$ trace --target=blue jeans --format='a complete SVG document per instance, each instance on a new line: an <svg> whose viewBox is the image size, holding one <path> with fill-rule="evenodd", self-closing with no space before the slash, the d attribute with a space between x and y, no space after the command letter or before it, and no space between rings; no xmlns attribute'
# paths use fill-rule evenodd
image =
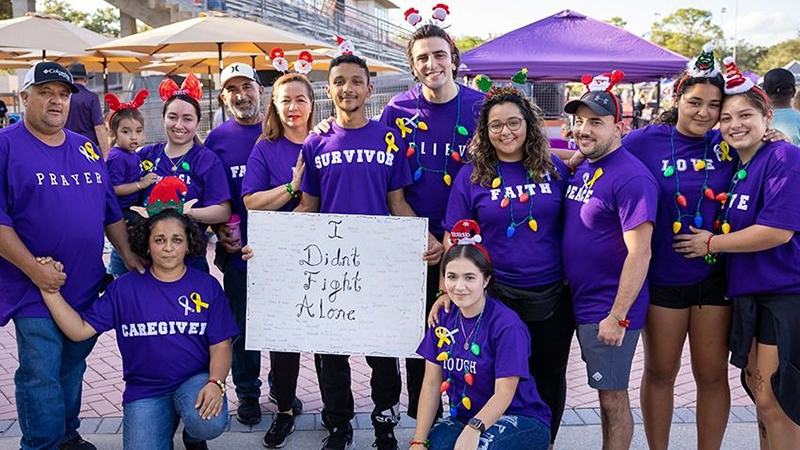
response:
<svg viewBox="0 0 800 450"><path fill-rule="evenodd" d="M115 278L127 273L128 269L126 267L124 262L119 254L116 249L112 249L110 256L109 264L107 268L107 272L115 277Z"/></svg>
<svg viewBox="0 0 800 450"><path fill-rule="evenodd" d="M208 420L203 420L195 406L198 394L206 384L208 373L200 373L185 381L172 393L150 398L141 399L123 405L123 449L128 450L172 450L174 433L182 419L189 443L214 439L223 433L228 423L227 401L223 395L223 408L218 415Z"/></svg>
<svg viewBox="0 0 800 450"><path fill-rule="evenodd" d="M20 444L23 450L45 449L51 450L61 442L75 437L80 424L79 415L81 404L82 380L86 367L85 360L95 345L96 337L77 343L70 340L60 331L55 322L47 318L14 318L18 351L19 365L14 378L15 382L17 410L22 436Z"/></svg>
<svg viewBox="0 0 800 450"><path fill-rule="evenodd" d="M477 450L547 450L550 443L550 434L549 427L538 419L522 416L505 415L500 417L494 425L481 434ZM458 420L449 417L435 424L429 435L431 449L436 450L454 448L456 441L466 425Z"/></svg>
<svg viewBox="0 0 800 450"><path fill-rule="evenodd" d="M232 378L236 388L236 394L239 399L248 398L259 398L261 382L259 378L261 365L261 353L257 351L251 351L245 350L245 337L247 290L247 282L246 273L241 271L229 261L225 267L223 280L224 290L228 299L230 307L240 332L232 341ZM218 245L217 249L224 251Z"/></svg>

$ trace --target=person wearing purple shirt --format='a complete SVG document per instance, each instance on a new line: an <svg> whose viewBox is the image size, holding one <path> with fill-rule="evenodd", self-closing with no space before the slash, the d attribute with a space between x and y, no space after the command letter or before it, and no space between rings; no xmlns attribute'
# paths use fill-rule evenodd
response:
<svg viewBox="0 0 800 450"><path fill-rule="evenodd" d="M67 303L59 292L41 291L45 303L52 313L57 324L67 337L77 342L83 341L109 330L115 331L122 359L125 388L123 395L123 447L130 450L171 449L174 434L180 421L184 423L183 442L187 450L208 449L205 441L217 437L226 429L228 421L225 381L231 362L231 338L239 333L218 280L210 275L185 265L184 257L200 255L205 244L198 226L175 209L167 208L137 224L131 231L131 244L135 252L151 262L144 273L129 272L110 284L101 298L88 310L78 313ZM64 269L60 262L43 257L42 263L54 263L58 270Z"/></svg>
<svg viewBox="0 0 800 450"><path fill-rule="evenodd" d="M460 51L444 29L431 23L417 27L408 42L406 56L413 76L420 84L407 91L395 95L383 110L380 122L399 131L403 140L401 151L407 155L414 180L404 191L407 201L416 214L429 219L429 231L440 241L444 240L442 223L452 183L463 166L468 142L475 129L483 93L454 82L460 63ZM406 358L406 368L408 395L408 416L415 418L420 389L424 373L424 362L417 358ZM436 299L439 285L440 267L436 265L428 268L426 307L427 313Z"/></svg>
<svg viewBox="0 0 800 450"><path fill-rule="evenodd" d="M633 424L628 393L631 364L641 329L644 325L648 302L647 274L653 225L655 221L659 190L657 182L647 168L621 145L622 111L619 101L610 90L620 77L612 75L608 81L597 77L589 84L593 88L580 99L567 103L564 111L575 115L575 134L580 152L588 159L579 165L568 186L564 206L564 235L562 251L566 276L572 286L574 310L582 356L586 363L589 386L599 391L604 448L629 448L633 433Z"/></svg>
<svg viewBox="0 0 800 450"><path fill-rule="evenodd" d="M364 106L373 89L366 61L349 53L332 59L329 70L327 92L336 107L337 117L328 134L308 136L302 148L305 171L302 182L302 199L297 211L348 214L416 216L403 196L403 188L412 182L407 160L399 147L403 143L399 133L384 125L366 118ZM344 449L353 447L351 420L354 416L354 402L350 386L350 371L348 356L336 355L317 355L317 370L324 403L323 418L329 434L322 445L325 450ZM402 388L397 358L367 357L367 362L373 368L371 384L374 407L371 415L376 437L375 446L381 450L398 449L394 429L400 418L398 408ZM442 246L429 232L428 249L424 256L428 264L436 264L441 257Z"/></svg>
<svg viewBox="0 0 800 450"><path fill-rule="evenodd" d="M102 157L106 160L109 150L108 133L106 129L103 117L103 110L97 95L86 88L86 83L89 78L84 65L80 63L73 63L68 67L78 91L72 98L65 128L83 136L98 144L102 152Z"/></svg>
<svg viewBox="0 0 800 450"><path fill-rule="evenodd" d="M145 170L157 174L159 180L168 176L178 176L187 186L186 200L196 199L197 203L186 213L189 217L201 224L214 225L226 222L231 214L231 195L224 167L218 156L197 141L196 134L201 114L200 106L194 95L203 95L198 91L187 94L188 89L175 89L172 93L163 87L171 80L165 78L160 89L164 103L162 112L167 141L146 146L138 151ZM189 264L207 272L208 266L204 251L202 257L190 259ZM152 190L152 186L143 192L143 197L147 198ZM192 73L187 80L196 79Z"/></svg>
<svg viewBox="0 0 800 450"><path fill-rule="evenodd" d="M549 424L552 415L537 391L537 385L529 370L530 338L527 328L516 313L499 301L486 294L487 289L493 281L491 259L486 249L475 244L464 244L465 239L449 248L442 263L446 290L455 305L449 312L439 309L437 325L428 330L416 352L425 359L426 368L414 437L409 443L412 450L427 448L442 449L485 449L547 449L550 444ZM434 425L442 393L446 393L450 404L450 416ZM476 232L468 237L472 240L478 240L480 226L466 226Z"/></svg>
<svg viewBox="0 0 800 450"><path fill-rule="evenodd" d="M477 221L483 233L486 248L494 257L495 280L489 293L517 313L527 327L531 337L529 368L552 415L550 425L551 443L555 441L566 401L566 372L573 332L575 326L569 290L566 285L561 256L562 224L562 208L569 172L565 164L556 156L550 153L540 111L520 95L515 88L491 88L481 110L477 132L470 145L470 164L457 175L450 197L445 218L445 246L449 245L454 226L465 218Z"/></svg>
<svg viewBox="0 0 800 450"><path fill-rule="evenodd" d="M302 143L308 135L314 115L315 104L312 85L304 75L296 73L287 73L278 78L274 83L263 126L264 130L247 161L248 170L242 183L243 204L250 210L293 211L299 204L300 188L305 166L301 154ZM282 447L294 429L294 416L302 412L302 404L296 396L297 383L300 367L300 353L270 352L273 381L270 398L274 397L279 410L262 442L268 447Z"/></svg>
<svg viewBox="0 0 800 450"><path fill-rule="evenodd" d="M77 343L68 340L57 328L42 300L39 289L61 293L73 308L83 312L96 300L104 282L105 270L102 259L104 231L130 268L142 269L141 261L130 250L125 227L104 162L94 144L84 137L64 129L71 93L77 90L65 68L54 62L39 62L26 74L20 96L25 110L25 121L0 131L0 298L0 326L14 320L19 357L19 368L15 377L16 403L22 437L20 445L24 449L52 449L58 445L72 449L95 449L79 435L82 378L86 367L85 359L94 345L94 340ZM70 273L69 278L55 269L54 264L39 265L34 257L46 255L56 257Z"/></svg>
<svg viewBox="0 0 800 450"><path fill-rule="evenodd" d="M222 88L220 98L233 116L211 131L205 141L205 146L219 157L223 166L232 197L231 202L232 213L239 217L238 232L223 224L214 227L218 238L214 261L224 274L223 285L241 334L233 339L233 357L232 374L238 400L237 420L245 424L255 424L261 421L261 411L259 402L261 382L259 378L261 361L260 352L245 350L245 324L247 293L246 263L241 257L241 247L247 243L247 212L242 201L242 185L247 169L247 161L262 129L261 97L265 91L259 82L257 73L250 65L234 63L224 69L221 76Z"/></svg>
<svg viewBox="0 0 800 450"><path fill-rule="evenodd" d="M704 257L709 254L724 253L727 261L728 294L733 304L733 318L730 337L731 363L743 369L743 380L756 405L761 448L793 448L800 439L800 408L797 401L800 389L800 305L800 214L800 148L785 142L763 142L761 138L770 124L773 114L765 93L743 77L731 62L726 67L726 84L720 119L720 128L723 138L735 148L740 158L735 174L726 191L728 197L722 214L721 235L692 227L692 234L677 235L676 250L691 258Z"/></svg>

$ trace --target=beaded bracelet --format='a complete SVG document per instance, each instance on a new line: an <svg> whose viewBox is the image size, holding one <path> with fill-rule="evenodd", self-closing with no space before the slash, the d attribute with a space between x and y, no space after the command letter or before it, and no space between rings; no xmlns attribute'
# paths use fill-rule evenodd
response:
<svg viewBox="0 0 800 450"><path fill-rule="evenodd" d="M707 264L712 265L716 263L717 261L717 256L716 254L711 252L710 248L711 240L716 236L713 234L711 234L708 239L706 243L706 248L707 252L705 256L704 254L704 259Z"/></svg>
<svg viewBox="0 0 800 450"><path fill-rule="evenodd" d="M611 311L610 310L607 314L616 320L618 321L619 326L626 328L626 329L630 327L630 320L626 318L627 319L623 319L616 315Z"/></svg>
<svg viewBox="0 0 800 450"><path fill-rule="evenodd" d="M441 297L446 294L445 290L444 289L440 289L436 292L435 296L435 300L437 300Z"/></svg>
<svg viewBox="0 0 800 450"><path fill-rule="evenodd" d="M416 440L412 440L407 443L411 446L416 445L421 445L425 447L426 448L430 448L430 441L427 439L423 441Z"/></svg>
<svg viewBox="0 0 800 450"><path fill-rule="evenodd" d="M285 187L286 187L287 192L289 193L291 197L296 199L299 198L299 193L294 190L291 185L291 183L286 183Z"/></svg>

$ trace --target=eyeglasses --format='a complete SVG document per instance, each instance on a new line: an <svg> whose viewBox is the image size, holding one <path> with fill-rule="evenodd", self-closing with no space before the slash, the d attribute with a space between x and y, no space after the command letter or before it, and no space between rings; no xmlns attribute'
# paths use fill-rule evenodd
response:
<svg viewBox="0 0 800 450"><path fill-rule="evenodd" d="M511 117L508 121L504 123L499 121L494 121L488 124L489 131L494 134L500 134L505 126L512 132L519 130L523 123L524 119L516 117Z"/></svg>

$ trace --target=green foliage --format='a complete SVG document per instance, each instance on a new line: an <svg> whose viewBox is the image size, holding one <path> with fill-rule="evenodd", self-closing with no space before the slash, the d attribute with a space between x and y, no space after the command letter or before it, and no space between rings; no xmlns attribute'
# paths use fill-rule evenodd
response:
<svg viewBox="0 0 800 450"><path fill-rule="evenodd" d="M736 64L739 69L743 71L750 71L763 75L763 72L759 72L759 66L769 49L768 47L753 45L743 40L739 40L736 49ZM721 44L715 52L717 59L721 61L725 56L733 56L734 52L732 47L726 44Z"/></svg>
<svg viewBox="0 0 800 450"><path fill-rule="evenodd" d="M12 0L0 0L0 20L4 20L7 19L12 18L13 13L12 6Z"/></svg>
<svg viewBox="0 0 800 450"><path fill-rule="evenodd" d="M699 53L705 43L712 41L720 41L723 37L723 33L720 27L712 23L712 15L710 11L693 8L682 8L667 16L660 22L654 23L651 28L651 41L682 55L691 58Z"/></svg>
<svg viewBox="0 0 800 450"><path fill-rule="evenodd" d="M457 36L454 40L458 48L462 53L466 51L470 50L482 44L488 40L488 39L477 36Z"/></svg>
<svg viewBox="0 0 800 450"><path fill-rule="evenodd" d="M800 61L800 33L797 37L777 44L771 47L760 61L758 67L758 72L762 75L772 68L782 67L796 59Z"/></svg>
<svg viewBox="0 0 800 450"><path fill-rule="evenodd" d="M620 28L624 28L627 26L628 22L624 20L624 19L618 16L616 16L604 21L605 22Z"/></svg>
<svg viewBox="0 0 800 450"><path fill-rule="evenodd" d="M72 8L68 2L61 0L44 0L43 4L44 8L44 12L58 15L73 24L90 30L99 33L117 37L120 35L119 14L118 9L111 7L99 9L90 14L86 12Z"/></svg>

